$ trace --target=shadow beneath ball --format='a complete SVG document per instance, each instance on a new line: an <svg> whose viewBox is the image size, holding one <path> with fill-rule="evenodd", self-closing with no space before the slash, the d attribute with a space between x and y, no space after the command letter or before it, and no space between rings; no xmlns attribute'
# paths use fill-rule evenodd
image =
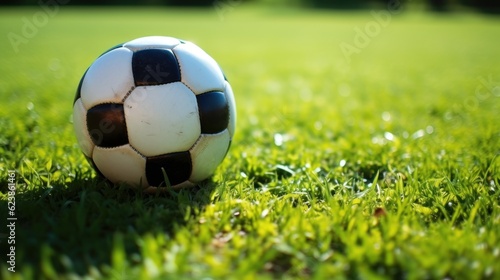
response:
<svg viewBox="0 0 500 280"><path fill-rule="evenodd" d="M124 250L127 260L131 265L142 262L143 240L146 237L168 236L167 239L175 238L175 234L189 223L196 222L197 218L211 201L212 194L216 187L211 179L191 188L159 192L148 194L139 189L123 185L115 186L99 178L79 179L63 184L46 187L28 187L24 191L20 186L16 195L17 218L16 225L16 258L21 263L35 267L37 275L44 275L44 264L50 263L58 274L71 274L86 275L90 268L99 269L112 267L113 254L119 248ZM7 201L1 201L0 207L7 208Z"/></svg>

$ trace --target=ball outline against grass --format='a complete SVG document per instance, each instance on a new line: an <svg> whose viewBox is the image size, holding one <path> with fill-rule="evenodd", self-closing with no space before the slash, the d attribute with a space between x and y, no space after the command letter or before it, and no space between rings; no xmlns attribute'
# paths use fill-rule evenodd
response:
<svg viewBox="0 0 500 280"><path fill-rule="evenodd" d="M210 177L226 155L234 135L236 120L236 107L232 89L221 69L214 59L193 43L171 37L152 36L139 38L111 48L95 60L84 74L79 83L73 105L73 123L78 143L85 157L98 173L113 183L123 183L144 188L150 192L165 186L176 188L192 186Z"/></svg>

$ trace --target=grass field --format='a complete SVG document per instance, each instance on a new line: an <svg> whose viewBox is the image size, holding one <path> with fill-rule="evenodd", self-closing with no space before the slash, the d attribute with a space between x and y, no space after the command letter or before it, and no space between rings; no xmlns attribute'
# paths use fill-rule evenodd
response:
<svg viewBox="0 0 500 280"><path fill-rule="evenodd" d="M2 279L269 279L500 279L500 68L500 19L465 13L439 15L414 12L391 14L382 23L370 11L349 13L295 10L276 10L238 5L226 10L203 10L119 8L102 9L62 7L51 15L41 9L0 9L0 98L0 274ZM211 54L223 68L236 94L238 119L236 135L228 155L211 179L195 188L159 195L147 195L125 187L112 187L97 177L77 147L71 122L72 102L81 75L99 54L118 43L149 35L166 35L191 40ZM11 251L9 240L15 240L15 272L8 271ZM8 217L15 217L15 236L10 230ZM10 181L16 181L15 196L7 191ZM15 209L11 216L8 208L15 197Z"/></svg>

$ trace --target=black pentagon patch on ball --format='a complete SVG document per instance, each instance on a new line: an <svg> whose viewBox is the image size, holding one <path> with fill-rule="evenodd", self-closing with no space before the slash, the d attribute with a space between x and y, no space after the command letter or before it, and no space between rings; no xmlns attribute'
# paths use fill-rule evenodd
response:
<svg viewBox="0 0 500 280"><path fill-rule="evenodd" d="M135 84L137 86L161 85L173 82L180 81L180 72L179 65L175 56L171 50L165 49L146 49L135 52L132 59L132 68Z"/></svg>
<svg viewBox="0 0 500 280"><path fill-rule="evenodd" d="M221 132L227 128L229 121L229 109L228 102L223 92L215 91L201 94L196 96L197 100L200 118L201 128L201 132L205 134L212 134Z"/></svg>
<svg viewBox="0 0 500 280"><path fill-rule="evenodd" d="M94 144L100 147L117 147L128 143L128 138L123 105L121 104L107 103L94 106L88 110L86 118L87 122L87 127L91 138Z"/></svg>
<svg viewBox="0 0 500 280"><path fill-rule="evenodd" d="M190 154L188 151L182 152L173 153L147 158L146 163L146 177L150 185L155 186L161 186L165 181L163 171L164 170L171 185L177 185L189 179L192 171L192 162Z"/></svg>

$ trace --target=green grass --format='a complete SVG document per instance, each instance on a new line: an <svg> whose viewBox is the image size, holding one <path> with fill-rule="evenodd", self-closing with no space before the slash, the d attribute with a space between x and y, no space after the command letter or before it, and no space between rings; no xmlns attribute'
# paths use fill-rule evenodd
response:
<svg viewBox="0 0 500 280"><path fill-rule="evenodd" d="M30 20L40 9L0 9L1 58L0 69L0 243L2 279L77 279L305 279L499 279L500 275L500 119L499 18L460 13L444 15L413 13L392 14L390 23L347 61L340 48L341 43L355 45L356 28L363 29L375 20L368 11L343 13L293 10L272 10L239 5L219 15L216 10L124 9L95 10L63 7L15 51L7 38L10 31L22 36L23 18ZM120 42L151 34L175 36L195 42L220 62L236 94L238 115L237 132L229 153L212 178L195 188L162 195L147 195L124 186L113 187L98 179L78 149L70 121L74 94L81 75L99 54ZM16 273L10 273L6 261L7 245L8 169L16 169Z"/></svg>

